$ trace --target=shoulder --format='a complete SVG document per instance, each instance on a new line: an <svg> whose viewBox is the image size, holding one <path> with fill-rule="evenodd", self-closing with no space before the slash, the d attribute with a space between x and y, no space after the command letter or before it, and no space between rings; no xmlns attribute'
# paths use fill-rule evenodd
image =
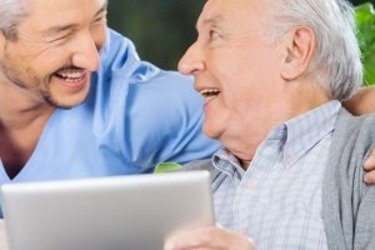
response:
<svg viewBox="0 0 375 250"><path fill-rule="evenodd" d="M364 169L363 168L363 162L368 156L372 147L375 143L375 116L371 115L361 116L354 116L342 109L338 117L332 139L332 144L330 150L330 159L329 159L326 178L329 179L331 178L337 180L341 187L345 186L350 188L351 192L356 192L360 197L367 190L366 186L363 182ZM328 180L327 185L333 187L334 183Z"/></svg>
<svg viewBox="0 0 375 250"><path fill-rule="evenodd" d="M335 127L334 136L334 142L338 141L342 141L343 143L348 142L348 138L353 144L366 143L370 143L374 142L375 138L375 116L374 114L359 116L354 116L344 109L341 109L340 113L339 113Z"/></svg>
<svg viewBox="0 0 375 250"><path fill-rule="evenodd" d="M368 244L369 240L373 239L372 235L375 229L372 222L370 213L374 210L374 187L366 186L363 181L363 163L375 141L375 115L357 116L353 116L343 108L339 114L335 125L330 152L330 157L326 169L323 188L323 214L327 237L330 248L337 249L345 248L346 245L358 245L358 242L362 246ZM364 247L355 247L355 249L364 249ZM363 236L364 241L357 241ZM353 236L353 230L357 232Z"/></svg>
<svg viewBox="0 0 375 250"><path fill-rule="evenodd" d="M363 168L363 163L370 153L371 150L375 143L375 115L358 116L354 116L342 109L339 114L333 135L331 148L330 149L330 156L326 173L326 187L327 187L347 192L352 194L356 197L361 197L367 192L368 188L363 181L363 177L365 172Z"/></svg>
<svg viewBox="0 0 375 250"><path fill-rule="evenodd" d="M102 67L109 67L113 68L120 67L126 63L130 60L139 60L139 57L136 51L135 45L131 40L119 33L111 29L107 29L107 39L105 44L100 52L101 61L102 63Z"/></svg>
<svg viewBox="0 0 375 250"><path fill-rule="evenodd" d="M131 124L140 124L143 128L148 127L153 130L159 130L160 134L164 133L172 136L181 133L178 131L198 130L200 132L203 115L203 100L199 94L193 90L192 79L173 71L169 71L159 70L159 72L147 72L138 67L139 72L135 72L129 84L127 96L127 103L128 111L124 116Z"/></svg>

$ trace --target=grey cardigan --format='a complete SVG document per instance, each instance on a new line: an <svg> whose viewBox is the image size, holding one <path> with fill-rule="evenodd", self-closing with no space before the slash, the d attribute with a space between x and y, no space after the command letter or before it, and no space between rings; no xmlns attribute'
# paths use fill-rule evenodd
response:
<svg viewBox="0 0 375 250"><path fill-rule="evenodd" d="M375 115L355 117L348 113L346 110L342 109L339 114L335 127L330 150L330 154L323 184L323 219L327 238L328 248L340 250L347 249L368 249L375 250L375 186L368 186L364 184L363 179L364 172L363 167L363 163L375 141ZM195 161L188 164L182 169L187 170L200 170L204 169L211 172L211 179L214 180L220 172L212 166L211 160L204 160L202 161Z"/></svg>

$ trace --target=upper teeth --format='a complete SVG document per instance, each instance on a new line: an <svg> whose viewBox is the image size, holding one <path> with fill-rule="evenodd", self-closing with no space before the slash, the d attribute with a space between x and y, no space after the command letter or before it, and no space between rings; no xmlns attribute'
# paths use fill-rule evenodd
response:
<svg viewBox="0 0 375 250"><path fill-rule="evenodd" d="M205 89L200 91L200 94L206 98L210 98L211 99L217 96L220 92L220 90L216 88L211 88L209 89Z"/></svg>
<svg viewBox="0 0 375 250"><path fill-rule="evenodd" d="M83 71L79 71L65 70L67 71L59 72L58 71L57 75L67 79L79 79L83 77L84 76L84 72Z"/></svg>

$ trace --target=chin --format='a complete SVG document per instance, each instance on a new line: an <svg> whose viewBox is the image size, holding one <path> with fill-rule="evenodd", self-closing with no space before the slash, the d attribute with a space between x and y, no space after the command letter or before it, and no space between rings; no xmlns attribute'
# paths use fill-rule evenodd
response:
<svg viewBox="0 0 375 250"><path fill-rule="evenodd" d="M204 126L203 131L205 135L212 139L219 139L219 133L218 133L213 129L207 126Z"/></svg>
<svg viewBox="0 0 375 250"><path fill-rule="evenodd" d="M59 108L66 109L70 109L81 104L86 100L90 90L90 81L88 78L85 82L77 86L73 85L52 84L48 87L51 87L42 93L46 102L52 106Z"/></svg>
<svg viewBox="0 0 375 250"><path fill-rule="evenodd" d="M87 94L83 96L78 96L70 98L54 98L53 96L49 96L45 98L45 99L48 104L57 108L64 109L70 109L81 104L86 101L87 95Z"/></svg>

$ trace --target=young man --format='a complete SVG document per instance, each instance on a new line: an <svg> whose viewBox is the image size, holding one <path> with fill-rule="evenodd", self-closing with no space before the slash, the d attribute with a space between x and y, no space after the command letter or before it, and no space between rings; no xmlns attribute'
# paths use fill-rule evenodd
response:
<svg viewBox="0 0 375 250"><path fill-rule="evenodd" d="M208 0L197 22L198 37L180 61L179 71L195 76L195 88L206 100L204 106L205 118L203 131L210 137L219 140L224 147L209 160L192 163L187 169L209 169L212 174L216 221L221 227L202 227L177 233L166 242L165 250L212 249L234 249L238 250L265 249L375 249L375 220L372 214L375 210L375 187L363 184L364 173L362 165L375 141L375 116L356 118L341 107L340 101L346 100L360 85L362 78L361 56L355 34L353 10L346 0L230 0Z"/></svg>
<svg viewBox="0 0 375 250"><path fill-rule="evenodd" d="M201 134L202 112L196 112L202 102L201 97L191 90L191 79L176 73L163 71L146 62L140 61L131 42L113 31L107 29L106 22L107 0L71 0L67 1L51 0L4 0L0 8L0 183L73 178L150 172L157 163L163 161L185 162L196 159L209 157L219 145Z"/></svg>

